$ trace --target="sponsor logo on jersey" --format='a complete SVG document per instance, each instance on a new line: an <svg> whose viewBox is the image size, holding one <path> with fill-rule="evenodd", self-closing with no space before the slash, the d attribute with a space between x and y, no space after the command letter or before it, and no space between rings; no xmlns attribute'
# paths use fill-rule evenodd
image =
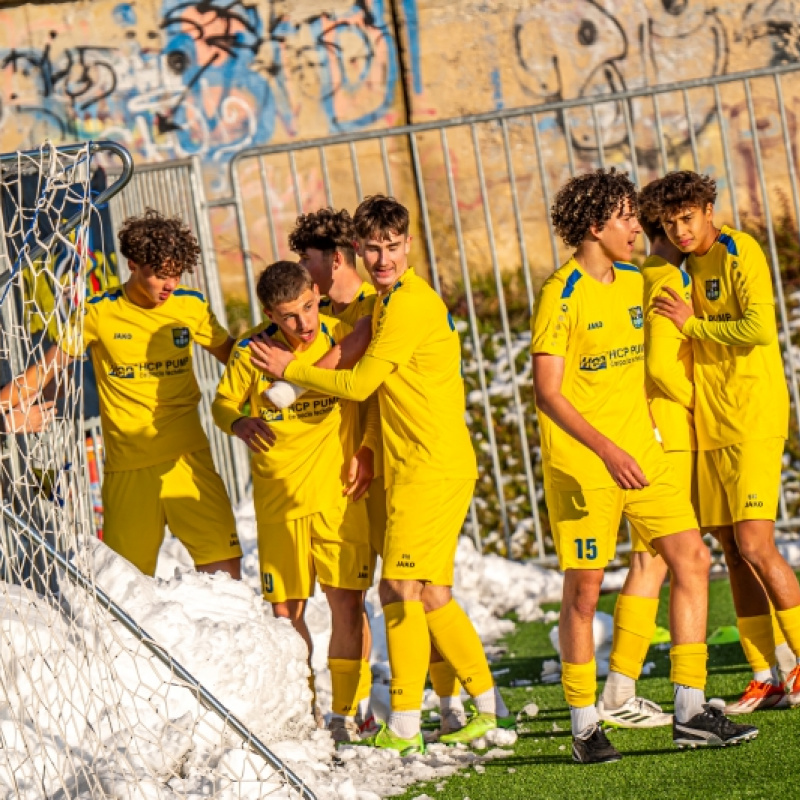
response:
<svg viewBox="0 0 800 800"><path fill-rule="evenodd" d="M601 354L595 355L582 355L580 361L579 369L585 371L597 371L606 369L608 365L607 361L607 357L605 353Z"/></svg>
<svg viewBox="0 0 800 800"><path fill-rule="evenodd" d="M643 328L643 311L641 306L635 306L630 308L629 307L629 312L632 324L634 328L639 329Z"/></svg>
<svg viewBox="0 0 800 800"><path fill-rule="evenodd" d="M587 330L592 330L599 329L603 327L603 322L601 321L597 321L595 322L591 322L588 326Z"/></svg>
<svg viewBox="0 0 800 800"><path fill-rule="evenodd" d="M724 313L720 314L713 314L707 315L707 321L717 321L726 322L732 320L732 315L729 313Z"/></svg>
<svg viewBox="0 0 800 800"><path fill-rule="evenodd" d="M713 278L705 282L706 294L707 299L713 301L718 300L720 296L720 278Z"/></svg>
<svg viewBox="0 0 800 800"><path fill-rule="evenodd" d="M113 336L114 340L132 340L133 337L131 333L119 332L115 332Z"/></svg>
<svg viewBox="0 0 800 800"><path fill-rule="evenodd" d="M185 326L180 328L173 328L172 331L173 341L176 347L182 348L187 346L191 341L189 329Z"/></svg>

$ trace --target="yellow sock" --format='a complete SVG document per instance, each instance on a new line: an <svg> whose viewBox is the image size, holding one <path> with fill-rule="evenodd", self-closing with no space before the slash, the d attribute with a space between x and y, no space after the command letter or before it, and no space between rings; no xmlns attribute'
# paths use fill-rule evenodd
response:
<svg viewBox="0 0 800 800"><path fill-rule="evenodd" d="M614 629L612 650L610 656L610 669L634 680L638 680L656 627L656 618L658 607L658 598L650 598L637 596L619 595L614 612Z"/></svg>
<svg viewBox="0 0 800 800"><path fill-rule="evenodd" d="M433 689L438 697L451 697L460 694L460 689L457 676L455 670L445 661L440 661L436 662L431 662L429 668L429 673Z"/></svg>
<svg viewBox="0 0 800 800"><path fill-rule="evenodd" d="M391 682L391 711L419 711L421 707L430 654L430 638L424 608L422 602L397 602L383 606L387 637L387 646L392 677Z"/></svg>
<svg viewBox="0 0 800 800"><path fill-rule="evenodd" d="M462 685L471 696L475 697L493 688L494 683L482 645L475 629L468 617L455 600L451 599L446 605L425 615L431 639L442 656L452 667Z"/></svg>
<svg viewBox="0 0 800 800"><path fill-rule="evenodd" d="M360 675L361 660L349 659L340 659L328 658L328 666L331 672L332 690L332 712L344 716L353 716L357 710L358 702L357 692Z"/></svg>
<svg viewBox="0 0 800 800"><path fill-rule="evenodd" d="M796 657L800 657L800 605L790 609L775 611L778 622L788 645Z"/></svg>
<svg viewBox="0 0 800 800"><path fill-rule="evenodd" d="M708 649L705 643L687 644L675 645L670 649L671 671L670 679L673 683L687 686L704 691L707 677L707 665Z"/></svg>
<svg viewBox="0 0 800 800"><path fill-rule="evenodd" d="M772 626L774 643L776 648L786 643L786 639L778 621L774 607L770 603L770 615Z"/></svg>
<svg viewBox="0 0 800 800"><path fill-rule="evenodd" d="M562 661L562 685L566 701L569 706L583 708L594 704L596 699L597 686L596 663L594 657L590 662L583 664L573 664Z"/></svg>
<svg viewBox="0 0 800 800"><path fill-rule="evenodd" d="M768 671L775 663L775 645L771 615L760 615L749 617L742 617L737 619L741 645L748 663L754 673Z"/></svg>
<svg viewBox="0 0 800 800"><path fill-rule="evenodd" d="M369 661L361 659L360 663L358 684L356 692L356 703L369 697L371 693L372 681L372 674Z"/></svg>

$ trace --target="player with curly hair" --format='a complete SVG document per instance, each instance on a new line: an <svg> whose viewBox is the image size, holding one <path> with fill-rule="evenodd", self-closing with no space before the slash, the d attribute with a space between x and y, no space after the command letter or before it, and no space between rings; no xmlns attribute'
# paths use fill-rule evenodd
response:
<svg viewBox="0 0 800 800"><path fill-rule="evenodd" d="M614 554L621 515L629 517L651 554L661 554L671 573L672 680L675 685L674 741L678 746L719 745L751 739L758 733L752 726L735 726L704 700L707 652L705 638L709 553L701 539L694 512L654 435L645 395L643 278L630 261L640 227L636 216L637 190L624 174L601 169L569 180L557 194L552 210L552 223L567 244L576 247L573 257L546 281L538 297L531 322L534 387L541 429L546 500L560 564L565 573L560 626L563 689L571 711L574 761L600 764L621 758L603 732L595 704L596 682L593 636L593 620L605 567Z"/></svg>
<svg viewBox="0 0 800 800"><path fill-rule="evenodd" d="M153 576L166 525L189 550L198 571L213 573L221 570L239 579L241 552L228 494L213 464L210 447L198 414L200 392L192 367L192 342L197 343L225 364L235 342L218 322L201 292L179 284L182 273L193 271L200 253L196 238L184 222L148 209L143 216L127 218L119 231L120 250L127 259L130 275L125 284L88 299L82 325L66 331L60 342L47 350L42 362L5 388L0 402L14 402L15 396L38 394L55 375L88 349L97 375L105 456L103 488L104 542L145 573Z"/></svg>
<svg viewBox="0 0 800 800"><path fill-rule="evenodd" d="M755 674L743 697L729 707L732 712L743 713L782 702L783 694L770 668L775 665L775 640L770 612L770 601L789 648L800 664L800 584L774 543L774 526L779 498L783 451L788 432L789 399L776 324L774 295L769 265L758 243L747 234L724 225L716 227L712 214L717 189L712 178L689 171L676 171L663 176L648 201L648 213L658 216L672 242L686 255L693 286L691 305L670 289L654 300L658 311L692 342L694 354L695 408L698 454L698 486L702 527L713 530L725 551L743 647ZM794 667L785 680L785 689L791 705L800 705L800 666Z"/></svg>

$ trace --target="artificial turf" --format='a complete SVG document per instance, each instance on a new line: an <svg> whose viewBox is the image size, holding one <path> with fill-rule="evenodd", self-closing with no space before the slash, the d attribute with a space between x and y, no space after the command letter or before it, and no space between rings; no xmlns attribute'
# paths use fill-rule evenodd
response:
<svg viewBox="0 0 800 800"><path fill-rule="evenodd" d="M769 798L773 800L800 798L800 709L762 712L736 719L759 726L760 734L754 742L731 748L703 750L677 750L671 742L671 728L610 731L609 736L624 758L616 764L581 766L571 762L570 719L559 684L544 685L539 682L544 660L556 657L547 635L555 623L523 623L504 641L508 654L492 665L493 671L509 670L496 677L507 704L515 714L530 702L539 705L539 715L518 725L519 738L510 757L485 762L478 772L472 768L436 784L415 785L400 797L410 800L424 794L441 800L492 800L578 798L611 798L615 800L669 798ZM740 695L751 676L739 643L710 647L707 696L732 700ZM651 648L647 660L655 663L655 668L640 680L638 693L672 710L668 649ZM709 632L722 625L736 624L728 581L714 581L710 591ZM616 593L602 596L599 609L612 614ZM659 611L659 625L667 626L667 597L665 589ZM535 681L531 687L511 687L519 678Z"/></svg>

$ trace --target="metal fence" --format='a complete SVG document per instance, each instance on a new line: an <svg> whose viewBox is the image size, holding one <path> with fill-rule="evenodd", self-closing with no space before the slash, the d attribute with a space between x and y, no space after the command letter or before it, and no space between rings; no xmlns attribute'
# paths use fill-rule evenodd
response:
<svg viewBox="0 0 800 800"><path fill-rule="evenodd" d="M111 200L110 207L114 230L118 231L125 217L142 214L149 206L169 216L178 216L187 222L197 237L201 250L200 269L193 274L185 273L182 281L204 293L221 324L227 325L226 313L215 252L212 245L208 216L199 163L196 158L159 164L137 166L132 179L126 188ZM245 446L237 438L228 436L214 424L211 414L211 404L224 367L212 355L202 348L194 346L194 367L201 393L200 414L204 428L210 440L214 461L234 504L241 502L246 496L249 479L249 460ZM125 281L128 274L126 258L120 252L120 278Z"/></svg>
<svg viewBox="0 0 800 800"><path fill-rule="evenodd" d="M413 210L419 236L412 255L451 309L463 333L469 421L482 472L467 526L478 543L514 555L549 561L555 556L543 502L541 461L531 382L528 321L536 291L546 276L569 256L557 241L549 219L550 200L559 186L572 174L611 164L628 172L640 186L673 168L689 168L715 175L719 185L717 217L760 238L773 269L780 331L794 412L778 524L785 528L797 526L800 495L797 418L800 406L794 333L800 323L800 291L796 290L800 195L797 180L797 123L785 100L800 96L800 70L792 65L600 96L365 133L255 148L239 153L230 164L231 197L209 205L234 207L254 324L260 318L254 287L257 268L289 253L286 238L297 214L327 205L352 209L366 195L378 192L393 194Z"/></svg>

